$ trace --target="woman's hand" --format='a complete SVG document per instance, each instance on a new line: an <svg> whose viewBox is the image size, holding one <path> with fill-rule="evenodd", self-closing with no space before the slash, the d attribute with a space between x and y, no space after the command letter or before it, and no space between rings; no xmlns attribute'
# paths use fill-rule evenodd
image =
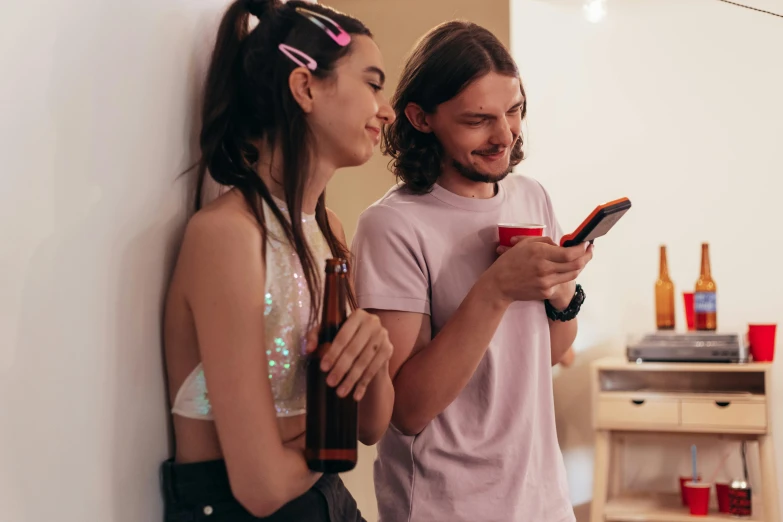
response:
<svg viewBox="0 0 783 522"><path fill-rule="evenodd" d="M387 332L376 315L359 309L352 312L322 359L321 370L329 373L327 380L328 386L337 387L337 395L344 398L353 390L354 399L358 402L362 399L370 383L378 372L386 368L393 351Z"/></svg>

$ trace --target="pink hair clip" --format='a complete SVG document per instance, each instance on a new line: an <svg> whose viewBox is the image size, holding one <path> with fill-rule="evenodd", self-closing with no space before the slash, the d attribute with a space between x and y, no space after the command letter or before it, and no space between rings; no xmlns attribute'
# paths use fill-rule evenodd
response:
<svg viewBox="0 0 783 522"><path fill-rule="evenodd" d="M312 71L315 71L317 67L317 62L307 54L297 49L286 44L281 44L278 46L280 51L284 53L287 57L300 66L305 67Z"/></svg>
<svg viewBox="0 0 783 522"><path fill-rule="evenodd" d="M348 45L351 41L351 36L338 24L329 17L302 7L296 7L296 12L304 16L316 25L325 31L327 35L331 37L337 44L343 47ZM330 24L337 32L326 26L321 20L323 20Z"/></svg>

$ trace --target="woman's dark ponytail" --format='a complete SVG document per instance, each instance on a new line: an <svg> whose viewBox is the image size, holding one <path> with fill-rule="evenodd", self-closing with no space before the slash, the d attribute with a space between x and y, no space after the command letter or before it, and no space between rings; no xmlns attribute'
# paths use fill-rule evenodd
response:
<svg viewBox="0 0 783 522"><path fill-rule="evenodd" d="M278 0L236 0L226 11L220 25L205 86L200 137L201 157L198 167L195 207L199 211L205 178L208 174L220 185L235 188L241 192L265 235L267 230L264 218L263 200L284 230L285 238L294 248L299 258L311 297L311 323L316 321L321 298L320 280L323 267L318 267L303 233L301 216L302 200L310 168L311 134L305 117L288 87L288 78L295 65L277 50L280 43L292 45L315 57L319 67L313 74L322 78L331 74L337 60L349 51L349 47L339 47L316 25L296 12L296 7L304 7L332 18L350 34L371 34L359 21L320 5L294 0L283 4ZM259 154L255 144L264 140L281 151L283 187L289 216L284 216L257 171ZM332 233L325 210L325 199L322 193L316 208L316 220L334 255L348 258L349 252ZM250 15L258 18L258 26L250 30ZM355 299L351 292L350 301L355 307Z"/></svg>

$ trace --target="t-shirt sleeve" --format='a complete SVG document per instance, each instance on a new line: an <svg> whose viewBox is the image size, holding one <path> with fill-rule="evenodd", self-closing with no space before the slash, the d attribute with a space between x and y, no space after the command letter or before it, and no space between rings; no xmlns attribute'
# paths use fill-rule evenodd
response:
<svg viewBox="0 0 783 522"><path fill-rule="evenodd" d="M545 199L546 205L547 234L555 243L559 244L563 234L563 232L557 219L549 193L541 184L537 182L542 190Z"/></svg>
<svg viewBox="0 0 783 522"><path fill-rule="evenodd" d="M359 308L370 309L391 310L430 314L429 276L424 256L417 236L413 228L400 211L392 207L381 205L374 205L366 210L360 217L352 244L352 253L354 260L354 276Z"/></svg>

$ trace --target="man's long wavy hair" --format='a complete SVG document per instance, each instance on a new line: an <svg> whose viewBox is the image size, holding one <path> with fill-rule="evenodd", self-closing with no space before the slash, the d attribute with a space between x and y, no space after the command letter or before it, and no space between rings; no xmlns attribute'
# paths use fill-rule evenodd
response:
<svg viewBox="0 0 783 522"><path fill-rule="evenodd" d="M384 154L391 156L389 168L407 189L415 193L428 193L440 175L443 156L442 147L433 133L423 133L415 129L407 118L404 112L409 103L418 104L426 113L433 114L439 105L453 98L474 81L491 72L519 78L519 72L515 62L506 48L491 32L474 23L462 21L450 21L435 27L420 40L406 61L399 84L391 101L397 120L384 128L381 149ZM511 150L510 166L515 166L524 159L523 142L521 135ZM526 98L520 111L522 118L526 116ZM524 98L525 92L520 79L520 88Z"/></svg>

